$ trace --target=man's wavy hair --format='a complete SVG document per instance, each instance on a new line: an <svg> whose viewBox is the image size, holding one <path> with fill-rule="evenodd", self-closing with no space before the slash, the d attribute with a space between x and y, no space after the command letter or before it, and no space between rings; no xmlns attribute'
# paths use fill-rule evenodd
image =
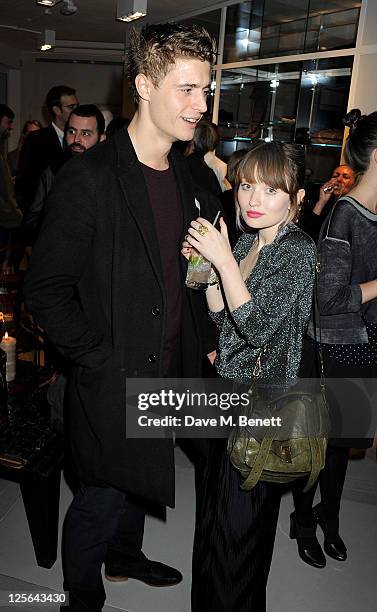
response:
<svg viewBox="0 0 377 612"><path fill-rule="evenodd" d="M177 58L196 58L202 61L208 61L211 66L216 62L216 43L204 27L197 25L186 25L168 23L146 26L141 31L133 30L131 34L130 46L128 51L127 74L132 89L133 99L137 106L139 102L139 95L136 89L135 82L136 76L142 73L149 77L156 88L174 64Z"/></svg>

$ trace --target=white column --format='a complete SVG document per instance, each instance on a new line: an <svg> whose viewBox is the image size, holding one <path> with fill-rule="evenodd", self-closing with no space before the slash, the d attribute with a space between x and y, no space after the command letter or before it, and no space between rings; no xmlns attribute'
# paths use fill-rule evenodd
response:
<svg viewBox="0 0 377 612"><path fill-rule="evenodd" d="M363 114L368 114L373 111L377 110L377 81L376 77L377 65L377 4L376 0L363 0L361 9L358 34L352 74L349 98L348 110L359 107Z"/></svg>

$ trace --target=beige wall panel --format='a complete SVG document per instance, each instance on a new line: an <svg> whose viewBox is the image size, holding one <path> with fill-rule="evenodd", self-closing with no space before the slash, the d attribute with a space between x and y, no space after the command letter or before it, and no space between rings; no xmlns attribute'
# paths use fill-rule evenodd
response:
<svg viewBox="0 0 377 612"><path fill-rule="evenodd" d="M372 45L377 44L377 0L366 0L366 16L364 30L362 37L362 45Z"/></svg>
<svg viewBox="0 0 377 612"><path fill-rule="evenodd" d="M44 125L48 121L48 117L42 115L42 109L47 91L54 85L67 85L76 89L78 97L80 103L85 104L92 103L102 107L106 107L116 112L120 112L122 107L123 67L120 61L115 65L102 64L70 63L37 63L34 56L26 55L24 59L22 71L21 113L22 121L32 117L43 121ZM107 59L101 58L102 63Z"/></svg>
<svg viewBox="0 0 377 612"><path fill-rule="evenodd" d="M367 114L376 110L377 110L377 80L375 77L377 69L377 54L368 54L360 56L356 74L355 75L355 81L353 90L352 101L351 98L349 108L360 108L363 114Z"/></svg>

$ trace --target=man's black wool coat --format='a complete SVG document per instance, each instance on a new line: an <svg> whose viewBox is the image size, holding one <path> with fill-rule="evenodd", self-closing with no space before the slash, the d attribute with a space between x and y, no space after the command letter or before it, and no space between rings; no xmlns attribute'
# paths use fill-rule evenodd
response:
<svg viewBox="0 0 377 612"><path fill-rule="evenodd" d="M174 505L174 468L173 447L171 439L139 440L126 438L125 416L126 412L125 393L126 377L157 377L162 375L160 358L164 338L166 302L157 237L143 174L127 131L122 129L111 139L94 147L66 164L57 177L47 204L46 214L24 287L26 301L36 320L45 330L50 340L72 363L66 394L69 434L73 458L80 480L87 484L113 486L153 501L169 505ZM181 337L182 368L184 377L199 376L202 355L215 346L202 346L200 327L205 330L207 323L202 302L192 290L183 289ZM190 177L184 159L178 151L172 150L171 156L181 200L183 215L182 240L191 221L198 216ZM215 215L210 199L202 204L201 215L210 219ZM181 260L181 280L183 288L187 261L177 252Z"/></svg>

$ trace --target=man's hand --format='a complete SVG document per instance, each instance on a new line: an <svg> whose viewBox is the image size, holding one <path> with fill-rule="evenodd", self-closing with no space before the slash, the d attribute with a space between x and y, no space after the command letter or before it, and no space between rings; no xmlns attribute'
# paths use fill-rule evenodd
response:
<svg viewBox="0 0 377 612"><path fill-rule="evenodd" d="M313 208L313 213L319 215L321 214L324 208L331 197L334 190L338 183L335 179L331 179L324 184L323 184L320 190L319 198L317 202Z"/></svg>

